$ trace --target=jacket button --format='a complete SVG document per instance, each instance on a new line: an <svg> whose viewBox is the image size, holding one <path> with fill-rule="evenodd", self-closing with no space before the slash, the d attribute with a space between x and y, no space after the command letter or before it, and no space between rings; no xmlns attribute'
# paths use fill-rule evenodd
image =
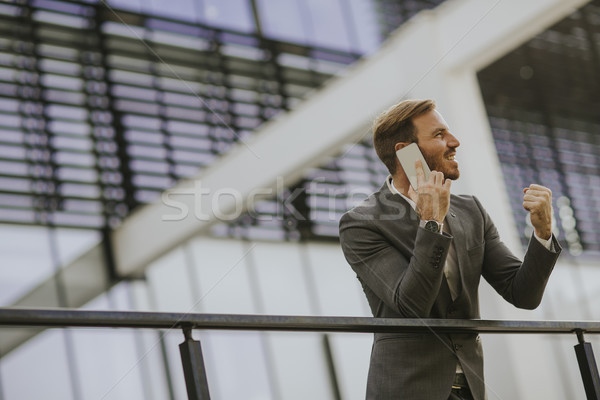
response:
<svg viewBox="0 0 600 400"><path fill-rule="evenodd" d="M452 315L453 314L456 312L455 308L451 307L448 310L448 314Z"/></svg>
<svg viewBox="0 0 600 400"><path fill-rule="evenodd" d="M462 345L458 344L455 344L454 347L457 352L459 350L462 349Z"/></svg>

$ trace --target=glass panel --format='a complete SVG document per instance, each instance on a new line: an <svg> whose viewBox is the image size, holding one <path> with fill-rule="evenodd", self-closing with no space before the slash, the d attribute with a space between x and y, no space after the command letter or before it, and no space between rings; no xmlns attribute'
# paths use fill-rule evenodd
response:
<svg viewBox="0 0 600 400"><path fill-rule="evenodd" d="M303 247L310 270L311 281L314 286L314 295L319 303L319 314L325 316L372 316L361 286L351 268L340 255L339 248L335 245L318 244L313 243ZM372 334L329 334L332 354L335 365L338 382L343 399L356 400L364 399L368 369L373 338Z"/></svg>
<svg viewBox="0 0 600 400"><path fill-rule="evenodd" d="M92 329L88 330L72 330L71 334L80 383L85 393L85 398L125 399L154 399L165 398L166 392L161 396L149 394L145 387L150 384L150 377L144 375L147 371L149 361L161 364L160 349L154 342L152 346L147 345L146 336L152 331L120 329ZM93 310L127 310L131 309L129 290L129 284L125 282L118 285L108 292L85 305L84 309ZM155 385L162 380L164 385L164 375L158 375L153 376L152 382L156 380Z"/></svg>
<svg viewBox="0 0 600 400"><path fill-rule="evenodd" d="M8 399L60 399L69 400L73 398L66 351L64 333L63 331L54 329L46 331L33 339L25 345L3 357L1 366L2 374L3 395Z"/></svg>
<svg viewBox="0 0 600 400"><path fill-rule="evenodd" d="M351 21L346 20L347 14L343 11L341 1L306 0L300 1L300 6L308 9L308 14L304 21L308 28L309 36L309 43L316 46L333 48L347 50L351 49L350 40L351 27L348 25Z"/></svg>
<svg viewBox="0 0 600 400"><path fill-rule="evenodd" d="M143 4L143 11L155 15L184 21L197 22L198 20L198 13L199 4L197 4L203 0L171 0L167 1L161 0L151 0Z"/></svg>
<svg viewBox="0 0 600 400"><path fill-rule="evenodd" d="M303 269L308 267L301 263L302 257L297 244L279 243L257 243L251 254L257 279L256 289L261 299L263 313L274 315L310 315L316 312L309 298L308 283ZM297 399L317 398L322 399L330 398L332 392L326 368L321 335L312 333L267 333L268 343L274 363L274 370L280 392L276 398Z"/></svg>
<svg viewBox="0 0 600 400"><path fill-rule="evenodd" d="M101 240L101 234L99 231L76 229L71 229L61 228L55 230L57 249L61 265L66 265L74 259L89 249ZM80 205L85 211L85 207L91 207L85 203ZM96 207L96 203L92 203L92 207Z"/></svg>
<svg viewBox="0 0 600 400"><path fill-rule="evenodd" d="M131 330L119 329L120 330L95 329L91 330L73 332L73 341L78 369L78 375L81 385L85 390L86 398L125 399L145 399L142 385L139 355L136 350L137 333Z"/></svg>
<svg viewBox="0 0 600 400"><path fill-rule="evenodd" d="M129 10L137 12L141 12L143 1L141 0L108 0L108 4L112 7L119 9L122 9Z"/></svg>
<svg viewBox="0 0 600 400"><path fill-rule="evenodd" d="M280 0L276 1L264 0L257 0L257 5L261 18L262 29L264 35L278 40L284 40L302 43L307 43L308 39L307 31L300 16L301 10L297 0ZM297 16L294 18L282 18L282 15L293 16Z"/></svg>
<svg viewBox="0 0 600 400"><path fill-rule="evenodd" d="M35 227L8 225L0 225L0 272L0 305L9 305L35 286L42 280L54 273L54 267L52 259L48 229L44 227Z"/></svg>
<svg viewBox="0 0 600 400"><path fill-rule="evenodd" d="M202 14L202 21L208 25L246 32L253 32L255 30L250 3L250 0L202 0L203 7Z"/></svg>
<svg viewBox="0 0 600 400"><path fill-rule="evenodd" d="M190 241L190 254L196 272L198 292L197 311L213 313L257 314L255 295L251 291L252 273L248 261L252 248L246 248L240 241L211 240L204 237ZM206 356L208 373L212 374L215 384L216 395L221 398L271 398L264 344L263 334L258 332L246 332L242 333L213 331L203 333L202 338ZM235 386L230 384L236 382Z"/></svg>
<svg viewBox="0 0 600 400"><path fill-rule="evenodd" d="M378 49L381 42L381 38L378 27L378 23L373 0L343 0L342 8L347 8L351 15L351 20L346 22L350 24L351 33L349 38L351 38L352 50L364 54L369 54Z"/></svg>
<svg viewBox="0 0 600 400"><path fill-rule="evenodd" d="M138 330L136 333L136 339L135 343L138 354L139 366L143 381L142 386L146 399L154 400L169 399L169 389L167 379L168 368L165 364L161 348L161 339L164 333L163 331L145 330ZM139 311L156 311L153 299L150 293L147 281L133 281L128 283L128 297L130 308Z"/></svg>
<svg viewBox="0 0 600 400"><path fill-rule="evenodd" d="M193 285L188 272L189 268L182 248L178 248L155 261L150 265L146 272L150 297L150 305L154 311L165 312L194 312L194 306L195 300L192 291ZM172 380L176 398L186 398L185 384L178 346L182 341L183 335L180 330L168 330L161 333L164 338L169 365L171 369L170 374Z"/></svg>

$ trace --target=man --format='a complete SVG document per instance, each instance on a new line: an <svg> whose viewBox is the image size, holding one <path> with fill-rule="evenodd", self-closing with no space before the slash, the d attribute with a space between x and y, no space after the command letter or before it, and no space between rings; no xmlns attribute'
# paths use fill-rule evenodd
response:
<svg viewBox="0 0 600 400"><path fill-rule="evenodd" d="M478 287L482 275L505 300L520 308L533 309L539 305L548 279L561 249L551 231L551 190L535 183L524 189L523 207L530 212L534 233L522 262L512 254L502 242L492 221L478 200L472 196L456 196L450 194L451 181L459 178L459 167L455 155L460 144L431 100L406 100L394 106L377 118L374 124L374 144L376 152L391 174L379 190L343 216L340 222L340 240L344 254L360 281L374 316L384 318L479 318ZM377 333L374 337L367 387L367 399L437 400L456 399L484 399L483 358L479 336L475 334L447 334ZM426 181L421 164L417 162L417 191L413 190L395 152L413 142L417 143L432 173Z"/></svg>

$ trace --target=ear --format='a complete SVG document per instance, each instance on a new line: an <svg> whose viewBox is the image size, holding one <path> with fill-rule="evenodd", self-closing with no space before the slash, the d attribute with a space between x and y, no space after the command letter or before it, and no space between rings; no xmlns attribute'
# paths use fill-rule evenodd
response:
<svg viewBox="0 0 600 400"><path fill-rule="evenodd" d="M395 146L394 151L396 152L401 149L407 146L412 143L406 142L399 142L395 144Z"/></svg>
<svg viewBox="0 0 600 400"><path fill-rule="evenodd" d="M399 142L395 144L394 151L396 152L401 149L409 145L411 143L407 142ZM396 156L395 162L396 160L396 168L395 173L397 173L402 170L403 172L403 170L399 161L397 157Z"/></svg>

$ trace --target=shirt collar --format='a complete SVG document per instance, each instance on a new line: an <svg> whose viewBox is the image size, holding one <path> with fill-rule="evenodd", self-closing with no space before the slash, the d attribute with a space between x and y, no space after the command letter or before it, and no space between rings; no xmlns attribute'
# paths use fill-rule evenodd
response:
<svg viewBox="0 0 600 400"><path fill-rule="evenodd" d="M391 192L397 194L398 194L406 200L412 208L416 211L416 204L413 200L399 192L397 188L395 187L393 183L393 179L392 175L388 175L387 180L388 186Z"/></svg>

